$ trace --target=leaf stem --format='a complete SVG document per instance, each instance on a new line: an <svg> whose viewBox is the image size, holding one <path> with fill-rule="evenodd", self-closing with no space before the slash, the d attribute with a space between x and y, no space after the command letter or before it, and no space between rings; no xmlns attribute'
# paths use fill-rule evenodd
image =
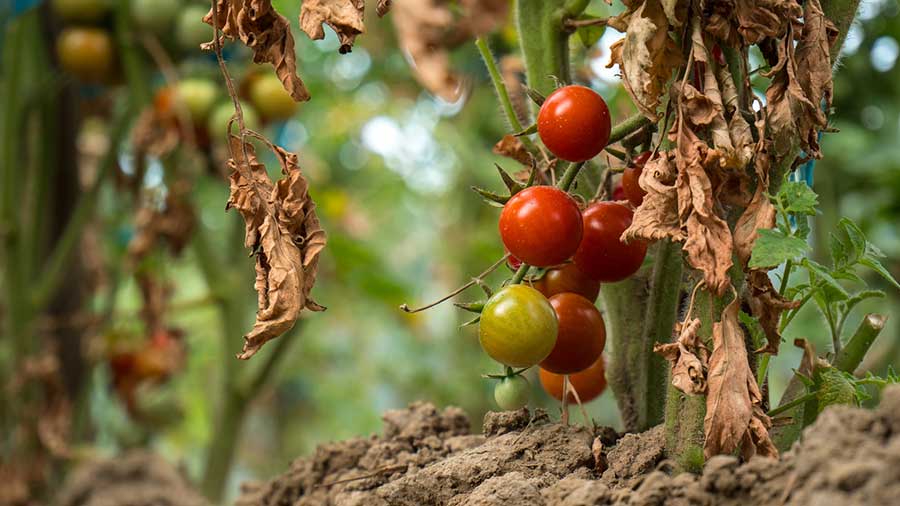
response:
<svg viewBox="0 0 900 506"><path fill-rule="evenodd" d="M608 142L609 145L619 141L642 128L651 124L651 122L647 117L640 113L637 113L616 125L612 128Z"/></svg>
<svg viewBox="0 0 900 506"><path fill-rule="evenodd" d="M770 417L774 417L778 415L803 404L815 398L818 392L817 390L812 392L809 392L771 410L766 414Z"/></svg>
<svg viewBox="0 0 900 506"><path fill-rule="evenodd" d="M586 162L580 162L576 163L570 163L560 180L558 184L558 188L564 191L568 192L581 169L585 166Z"/></svg>
<svg viewBox="0 0 900 506"><path fill-rule="evenodd" d="M520 121L512 104L509 93L502 76L499 71L495 60L484 37L477 37L475 43L484 62L489 74L494 88L509 123L514 132L522 132L524 128ZM536 148L530 138L523 136L519 138L523 144L530 151L535 151Z"/></svg>

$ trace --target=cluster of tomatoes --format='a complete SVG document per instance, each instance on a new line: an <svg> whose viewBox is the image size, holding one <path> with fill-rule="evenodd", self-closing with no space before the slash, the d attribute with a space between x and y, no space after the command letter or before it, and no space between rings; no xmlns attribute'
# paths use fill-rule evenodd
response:
<svg viewBox="0 0 900 506"><path fill-rule="evenodd" d="M529 387L520 372L538 364L540 381L546 392L559 400L563 400L566 376L578 399L569 392L568 400L586 402L600 395L606 387L603 352L607 340L603 317L595 305L602 284L621 281L638 272L645 258L647 245L640 241L623 242L619 239L633 220L633 209L644 197L637 182L641 167L650 155L646 153L637 157L623 175L623 188L627 202L597 201L583 209L566 190L553 186L532 186L515 193L504 206L499 222L500 236L509 255L511 269L518 269L522 263L545 270L540 278L505 286L490 297L481 310L479 334L481 346L489 356L507 367L507 373L495 387L495 400L502 409L516 409L527 404ZM572 162L590 160L606 147L611 129L608 109L602 98L594 91L582 86L566 86L555 91L543 102L538 117L538 133L545 146L558 158Z"/></svg>
<svg viewBox="0 0 900 506"><path fill-rule="evenodd" d="M159 88L153 101L158 117L183 132L186 127L193 128L192 138L204 147L210 138L224 139L226 127L234 112L233 104L222 91L223 87L208 77L218 73L213 56L201 52L200 45L212 39L212 28L202 21L209 9L209 2L201 0L184 1L174 0L126 0L127 14L135 31L124 35L128 40L115 42L111 29L113 25L113 0L52 0L53 13L65 24L55 41L59 68L80 82L88 84L113 84L121 81L116 50L122 42L133 46L150 66L156 65L144 47L149 39L154 39L165 53L168 60L187 68L187 77ZM286 120L296 112L297 105L271 70L251 67L241 76L239 89L246 127L255 129L266 123ZM204 74L204 68L212 70Z"/></svg>

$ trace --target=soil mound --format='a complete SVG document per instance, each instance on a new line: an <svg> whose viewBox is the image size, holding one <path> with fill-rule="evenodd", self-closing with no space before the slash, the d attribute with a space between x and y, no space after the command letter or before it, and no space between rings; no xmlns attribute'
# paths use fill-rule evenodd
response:
<svg viewBox="0 0 900 506"><path fill-rule="evenodd" d="M742 463L735 457L721 456L709 460L701 475L684 474L670 476L663 452L664 438L661 427L619 438L607 428L589 429L552 423L542 411L532 415L526 410L487 414L484 421L484 435L468 435L468 420L457 407L439 411L429 404L415 402L408 409L386 412L384 435L321 445L312 457L297 459L286 473L266 482L245 484L237 506L425 506L578 506L621 505L645 506L718 505L849 505L884 506L900 504L900 387L886 388L880 407L873 411L843 407L828 408L804 434L802 440L779 460L758 458Z"/></svg>

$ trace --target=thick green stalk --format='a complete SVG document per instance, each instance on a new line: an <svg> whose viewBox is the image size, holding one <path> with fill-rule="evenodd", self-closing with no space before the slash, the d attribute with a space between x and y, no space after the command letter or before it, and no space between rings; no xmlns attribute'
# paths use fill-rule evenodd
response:
<svg viewBox="0 0 900 506"><path fill-rule="evenodd" d="M833 361L833 366L842 371L852 374L862 362L868 351L884 327L887 319L884 315L872 313L865 316L848 342L836 356Z"/></svg>
<svg viewBox="0 0 900 506"><path fill-rule="evenodd" d="M564 1L560 0L516 0L515 5L516 21L525 63L528 86L546 96L556 88L554 77L564 82L568 82L570 75L568 36L562 29Z"/></svg>

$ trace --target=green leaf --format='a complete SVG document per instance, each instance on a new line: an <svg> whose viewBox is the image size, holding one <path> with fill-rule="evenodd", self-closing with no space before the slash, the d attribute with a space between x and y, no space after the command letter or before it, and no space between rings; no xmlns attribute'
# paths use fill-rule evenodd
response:
<svg viewBox="0 0 900 506"><path fill-rule="evenodd" d="M792 214L807 215L815 215L818 202L818 196L805 182L798 182L788 181L782 185L775 198L781 202L785 211Z"/></svg>
<svg viewBox="0 0 900 506"><path fill-rule="evenodd" d="M846 300L851 296L843 287L832 275L825 266L806 258L802 260L801 265L809 271L811 278L820 279L823 283L824 294L826 298L824 302L832 302L837 301Z"/></svg>
<svg viewBox="0 0 900 506"><path fill-rule="evenodd" d="M900 284L892 275L881 263L878 259L873 256L867 255L858 262L861 264L869 268L874 271L898 289L900 289Z"/></svg>
<svg viewBox="0 0 900 506"><path fill-rule="evenodd" d="M848 313L858 304L864 300L872 298L880 298L885 297L886 294L880 290L862 290L851 295L851 296L845 303L845 312Z"/></svg>
<svg viewBox="0 0 900 506"><path fill-rule="evenodd" d="M850 265L850 260L852 253L850 245L838 235L833 233L830 236L830 251L833 265L838 268Z"/></svg>
<svg viewBox="0 0 900 506"><path fill-rule="evenodd" d="M796 260L804 256L811 249L805 240L795 237L789 236L778 230L768 229L760 229L758 238L754 246L749 264L750 268L769 268L778 266L788 260Z"/></svg>
<svg viewBox="0 0 900 506"><path fill-rule="evenodd" d="M537 122L520 131L513 134L516 137L531 135L537 133L538 129Z"/></svg>
<svg viewBox="0 0 900 506"><path fill-rule="evenodd" d="M590 25L578 27L576 31L581 42L587 48L591 47L601 38L605 31L605 25ZM587 16L579 19L598 19L597 17Z"/></svg>

